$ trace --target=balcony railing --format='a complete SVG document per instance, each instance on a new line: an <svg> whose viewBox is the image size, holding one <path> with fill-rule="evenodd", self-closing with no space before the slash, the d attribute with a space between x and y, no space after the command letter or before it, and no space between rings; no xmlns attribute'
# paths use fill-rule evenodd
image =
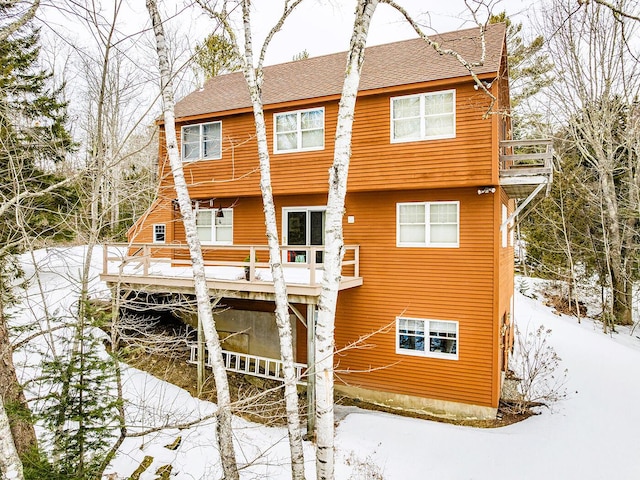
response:
<svg viewBox="0 0 640 480"><path fill-rule="evenodd" d="M551 139L536 139L534 140L519 140L501 141L499 157L500 167L500 183L511 198L525 198L542 185L548 185L552 182L553 170L553 151Z"/></svg>
<svg viewBox="0 0 640 480"><path fill-rule="evenodd" d="M149 285L164 286L171 290L170 286L189 286L192 275L192 265L187 244L122 243L104 245L102 279L110 283L119 282ZM273 280L270 267L268 247L255 245L203 245L202 249L206 277L212 288L219 288L228 290L272 292ZM323 270L322 259L325 251L322 246L296 246L280 246L285 279L288 286L299 286L298 294L315 295L319 293ZM349 288L363 284L359 271L359 246L345 246L345 253L341 288Z"/></svg>

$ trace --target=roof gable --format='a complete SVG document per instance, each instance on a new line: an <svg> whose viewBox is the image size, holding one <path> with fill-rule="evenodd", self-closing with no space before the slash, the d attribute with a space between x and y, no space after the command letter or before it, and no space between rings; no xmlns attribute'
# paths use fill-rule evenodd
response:
<svg viewBox="0 0 640 480"><path fill-rule="evenodd" d="M439 54L423 40L419 38L367 48L360 82L359 91L365 91L468 76L468 71L452 56ZM346 52L342 52L264 67L263 104L267 105L341 94L346 62ZM242 72L236 72L215 77L207 81L203 88L188 95L175 105L176 118L181 118L247 108L252 106ZM479 61L481 54L481 44L478 27L436 35L429 37L441 44L442 48L455 50L471 63ZM498 72L503 51L505 32L504 23L487 26L486 35L486 59L483 66L474 69L476 74Z"/></svg>

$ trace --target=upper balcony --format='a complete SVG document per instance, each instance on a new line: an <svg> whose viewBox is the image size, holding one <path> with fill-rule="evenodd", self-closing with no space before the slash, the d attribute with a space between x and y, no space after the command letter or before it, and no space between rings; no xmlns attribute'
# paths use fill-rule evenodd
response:
<svg viewBox="0 0 640 480"><path fill-rule="evenodd" d="M192 265L187 244L114 243L104 245L102 279L111 287L132 289L153 293L194 293ZM274 300L275 291L269 262L260 260L269 258L268 246L249 245L206 246L202 246L207 284L212 295L253 300ZM293 303L316 303L320 295L323 270L322 258L324 253L322 246L280 246L289 301ZM359 273L359 246L345 246L345 256L343 262L343 273L339 289L343 290L360 286L364 282Z"/></svg>
<svg viewBox="0 0 640 480"><path fill-rule="evenodd" d="M528 198L532 193L540 191L543 187L551 184L553 175L553 167L552 160L553 156L552 139L538 139L536 140L517 140L501 141L499 158L500 164L500 184L510 198L519 199Z"/></svg>

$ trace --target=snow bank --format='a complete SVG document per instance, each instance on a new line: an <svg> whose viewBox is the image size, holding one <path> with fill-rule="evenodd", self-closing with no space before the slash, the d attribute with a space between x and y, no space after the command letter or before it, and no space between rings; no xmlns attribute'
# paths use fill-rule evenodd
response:
<svg viewBox="0 0 640 480"><path fill-rule="evenodd" d="M556 479L640 479L640 464L637 460L636 430L640 424L640 343L637 337L621 334L606 336L588 319L579 324L573 318L555 315L538 301L515 292L515 320L521 330L533 330L540 325L552 329L551 343L562 359L562 368L568 368L567 398L555 406L554 411L542 410L541 414L518 424L496 429L476 429L349 408L336 433L337 464L336 479L372 479L403 480L437 478L450 480L510 478L523 480ZM158 467L171 463L175 479L219 478L221 473L217 463L214 420L210 419L190 428L165 430L127 439L107 471L126 479L147 454L154 457L154 462L140 478L152 480ZM192 398L187 392L135 369L127 368L125 372L125 392L128 418L133 432L165 423L184 423L215 412L215 405ZM287 430L259 425L235 418L235 439L240 463L248 466L242 472L242 479L289 479ZM85 249L76 248L39 250L35 255L47 293L48 302L60 308L70 308L77 293L76 283ZM93 294L104 295L106 290L98 280L102 252L97 249L92 262ZM20 310L16 320L22 324L38 318L37 302L31 300L30 307ZM306 442L307 476L314 479L313 446ZM166 449L179 435L183 439L177 450ZM34 268L28 257L24 257L25 272L33 274Z"/></svg>

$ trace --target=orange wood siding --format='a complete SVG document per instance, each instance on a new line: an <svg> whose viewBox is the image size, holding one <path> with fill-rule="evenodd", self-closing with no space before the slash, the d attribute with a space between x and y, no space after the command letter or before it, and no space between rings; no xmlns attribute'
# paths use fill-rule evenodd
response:
<svg viewBox="0 0 640 480"><path fill-rule="evenodd" d="M174 230L178 216L174 214L170 199L166 198L158 198L140 220L136 222L132 228L128 232L128 237L131 242L146 243L151 243L153 240L153 224L163 224L166 226L165 235L165 243L171 243L175 235Z"/></svg>
<svg viewBox="0 0 640 480"><path fill-rule="evenodd" d="M513 248L500 246L501 203L509 202L501 188L494 194L477 195L478 186L498 185L497 143L503 120L493 116L483 119L489 100L468 81L449 88L456 88L456 137L452 139L398 143L390 142L390 97L430 91L423 89L362 96L357 101L344 227L345 244L360 244L360 274L364 280L363 286L340 292L336 322L336 345L338 349L373 331L387 328L365 342L375 348L355 349L337 355L338 380L363 388L485 406L497 407L500 383L499 332L501 315L509 313L513 284ZM249 112L203 119L198 122L222 120L223 159L185 163L185 174L192 199L216 199L215 208L233 206L233 245L266 244L253 116ZM265 111L279 234L282 241L282 207L325 206L329 166L332 162L338 101L306 103L290 110L323 107L325 111L325 150L299 153L273 154L273 114L284 109ZM460 248L396 247L396 203L424 201L460 201ZM458 360L451 360L396 354L396 316L459 322ZM130 240L151 242L153 223L167 224L167 242L184 242L184 232L179 213L170 206L175 194L161 131L158 199L144 220L131 229ZM306 332L298 322L297 355L301 361L306 354ZM509 88L506 81L497 81L493 89ZM354 216L355 223L347 223L347 216Z"/></svg>
<svg viewBox="0 0 640 480"><path fill-rule="evenodd" d="M394 192L381 196L377 193L348 195L346 214L355 216L355 223L344 225L346 243L360 244L361 274L364 280L364 286L340 293L336 329L336 345L338 349L356 340L362 335L388 327L388 331L375 335L365 343L376 346L371 349L354 349L338 356L338 370L364 371L374 368L387 367L367 373L340 373L338 378L353 385L371 389L488 406L497 406L492 397L492 381L495 374L493 363L493 284L494 266L492 254L493 238L493 201L490 195L478 196L476 189ZM460 248L416 248L396 247L396 202L436 201L460 200ZM447 360L396 354L396 316L459 321L459 360Z"/></svg>
<svg viewBox="0 0 640 480"><path fill-rule="evenodd" d="M488 105L488 98L467 82L456 86L456 137L452 139L390 143L390 98L398 94L385 93L360 97L357 103L354 124L349 188L351 192L416 188L436 188L491 184L498 166L493 157L492 134L492 119L482 119ZM209 121L222 120L223 159L192 162L185 164L185 174L192 198L208 198L212 196L234 196L259 195L259 172L253 118L250 113L213 117ZM298 108L325 107L325 149L318 151L273 154L273 114L287 110L266 110L265 115L271 162L271 171L274 195L297 194L303 189L309 193L326 191L328 169L332 161L338 101L308 104ZM160 176L165 187L171 186L171 176L167 167L165 149L161 148ZM423 89L407 90L401 95L431 91ZM177 128L178 138L181 131L179 123Z"/></svg>
<svg viewBox="0 0 640 480"><path fill-rule="evenodd" d="M391 95L379 95L360 98L357 105L354 124L352 154L349 177L349 188L351 192L359 191L418 188L437 188L489 184L493 166L491 160L491 120L483 120L482 116L488 104L486 98L473 89L470 83L456 88L456 137L452 139L415 141L398 143L391 143L390 125ZM434 90L421 89L403 92L402 96Z"/></svg>
<svg viewBox="0 0 640 480"><path fill-rule="evenodd" d="M493 393L498 373L496 355L493 345L495 330L494 249L494 195L478 195L476 188L409 191L350 193L347 197L344 228L345 244L360 244L360 273L364 280L363 286L340 293L336 325L336 347L340 348L356 340L363 335L388 326L388 331L374 335L367 343L376 345L374 349L354 349L338 356L338 369L356 371L385 367L368 373L340 373L338 377L350 384L372 389L487 406L496 406ZM418 248L396 247L396 202L460 201L460 248ZM459 321L459 360L447 360L396 354L396 337L395 320L397 316ZM234 201L234 244L266 244L261 198L256 197L221 199L223 205L228 201ZM327 202L324 195L300 195L276 197L278 228L282 228L282 207L301 206L322 206ZM304 354L304 328L298 330L297 351L299 358ZM184 239L182 227L177 224L175 241ZM354 216L355 223L347 223L346 216Z"/></svg>

